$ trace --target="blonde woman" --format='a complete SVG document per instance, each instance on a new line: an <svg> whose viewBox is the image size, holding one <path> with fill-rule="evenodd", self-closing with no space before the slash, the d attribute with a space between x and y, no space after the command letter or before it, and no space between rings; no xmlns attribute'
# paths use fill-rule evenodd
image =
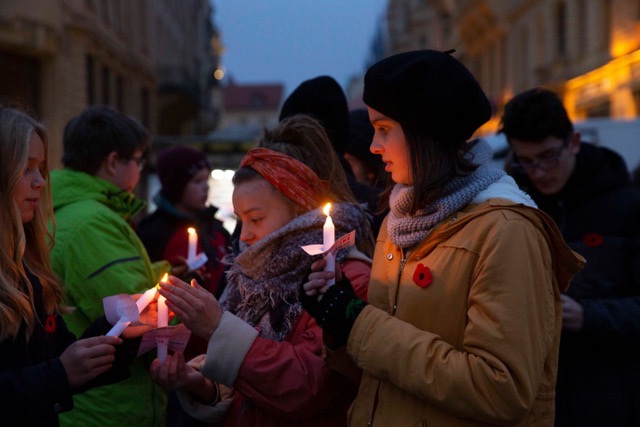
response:
<svg viewBox="0 0 640 427"><path fill-rule="evenodd" d="M47 150L48 139L44 127L26 114L17 110L0 107L0 226L2 230L0 249L0 410L3 424L14 426L58 426L58 413L69 411L73 406L72 395L102 381L101 374L106 374L111 382L123 378L128 373L114 369L116 347L123 341L117 337L95 336L77 341L61 317L62 290L49 264L49 245L53 241L47 231L47 221L52 217ZM93 325L91 334L105 332L109 326L102 320Z"/></svg>

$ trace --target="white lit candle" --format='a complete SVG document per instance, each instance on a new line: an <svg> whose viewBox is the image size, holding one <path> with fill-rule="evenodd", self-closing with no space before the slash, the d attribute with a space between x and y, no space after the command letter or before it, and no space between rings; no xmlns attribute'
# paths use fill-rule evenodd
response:
<svg viewBox="0 0 640 427"><path fill-rule="evenodd" d="M335 228L332 220L330 216L331 203L327 203L323 210L324 214L327 216L323 227L323 250L326 251L331 248L335 241ZM335 256L331 253L325 253L325 259L327 263L324 271L331 271L335 273ZM327 284L331 285L335 284L335 277L334 279L329 280Z"/></svg>
<svg viewBox="0 0 640 427"><path fill-rule="evenodd" d="M131 322L127 321L120 320L107 332L106 336L120 336L128 326Z"/></svg>
<svg viewBox="0 0 640 427"><path fill-rule="evenodd" d="M157 328L163 328L168 326L168 308L166 304L166 299L163 295L159 295L157 303ZM163 363L167 355L168 351L168 343L166 339L160 339L157 343L157 352L158 358L161 364ZM161 281L166 281L169 275L165 274Z"/></svg>
<svg viewBox="0 0 640 427"><path fill-rule="evenodd" d="M142 312L147 306L155 297L157 290L158 289L154 286L143 293L141 297L136 301L136 304L138 308L139 313L143 313Z"/></svg>
<svg viewBox="0 0 640 427"><path fill-rule="evenodd" d="M196 258L197 250L197 246L198 236L195 229L190 227L188 230L188 254L187 258L188 262L193 262Z"/></svg>

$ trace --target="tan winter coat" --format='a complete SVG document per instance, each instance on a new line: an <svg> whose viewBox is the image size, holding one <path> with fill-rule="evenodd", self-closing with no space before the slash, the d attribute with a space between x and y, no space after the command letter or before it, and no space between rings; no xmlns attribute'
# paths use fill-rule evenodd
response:
<svg viewBox="0 0 640 427"><path fill-rule="evenodd" d="M347 352L364 372L358 395L349 412L351 426L419 426L474 426L487 425L552 426L554 417L554 399L561 320L560 292L566 289L571 279L584 265L584 260L567 247L552 220L538 210L501 199L491 199L478 205L471 205L444 221L403 261L403 252L388 239L386 220L377 239L369 291L369 302L356 321L347 346Z"/></svg>

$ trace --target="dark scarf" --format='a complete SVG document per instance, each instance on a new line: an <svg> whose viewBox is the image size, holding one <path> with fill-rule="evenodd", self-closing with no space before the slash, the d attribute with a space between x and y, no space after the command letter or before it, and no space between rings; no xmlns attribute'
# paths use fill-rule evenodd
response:
<svg viewBox="0 0 640 427"><path fill-rule="evenodd" d="M302 310L298 296L299 286L307 280L311 265L317 258L309 255L302 250L302 246L322 243L322 228L326 217L319 208L300 216L243 251L231 261L231 266L227 274L227 291L221 300L222 307L259 329L260 336L282 342L291 330ZM349 204L342 203L332 205L331 217L336 228L336 239L351 231L356 229L356 246L363 236L365 217L357 207ZM343 249L338 254L336 261L343 260L349 250Z"/></svg>
<svg viewBox="0 0 640 427"><path fill-rule="evenodd" d="M471 149L468 154L473 155L473 162L480 166L473 172L464 176L456 176L444 187L441 198L412 216L408 213L413 201L414 193L414 187L400 184L396 184L390 195L390 212L388 220L388 232L393 243L400 248L410 248L421 242L436 225L471 202L476 195L504 176L505 172L491 166L490 162L492 154L491 147L483 140L479 140Z"/></svg>

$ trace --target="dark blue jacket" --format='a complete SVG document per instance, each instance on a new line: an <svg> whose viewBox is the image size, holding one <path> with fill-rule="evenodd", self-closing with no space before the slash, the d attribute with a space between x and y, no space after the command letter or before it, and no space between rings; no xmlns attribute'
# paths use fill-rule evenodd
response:
<svg viewBox="0 0 640 427"><path fill-rule="evenodd" d="M567 294L583 306L584 313L584 328L579 332L562 331L556 402L556 426L594 426L599 425L640 426L640 329L640 191L630 185L630 177L623 159L611 150L583 143L577 156L576 169L561 192L554 196L545 196L537 192L526 175L514 174L514 178L532 197L540 208L555 220L569 246L587 259L586 267L572 281Z"/></svg>

